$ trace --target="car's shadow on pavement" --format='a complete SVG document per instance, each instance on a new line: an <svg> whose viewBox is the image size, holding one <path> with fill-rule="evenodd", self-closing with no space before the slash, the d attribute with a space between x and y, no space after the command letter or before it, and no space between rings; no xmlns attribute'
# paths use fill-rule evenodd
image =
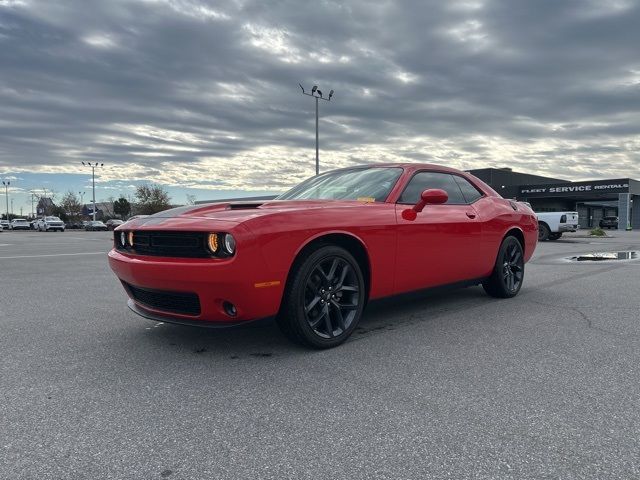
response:
<svg viewBox="0 0 640 480"><path fill-rule="evenodd" d="M227 328L201 328L162 323L148 322L141 327L140 336L146 342L151 342L154 348L166 349L191 355L209 355L226 357L233 360L241 358L266 358L278 355L297 355L303 352L313 352L314 350L298 346L288 341L280 332L275 320L264 320L245 325ZM361 321L348 342L363 340L372 335L409 327L414 324L431 322L443 314L462 312L471 306L484 303L489 300L482 290L478 287L462 289L419 293L370 302Z"/></svg>

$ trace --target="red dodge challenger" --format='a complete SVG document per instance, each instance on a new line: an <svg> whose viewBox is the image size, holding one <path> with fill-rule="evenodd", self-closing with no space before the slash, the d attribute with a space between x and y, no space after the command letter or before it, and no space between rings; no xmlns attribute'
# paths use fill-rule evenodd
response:
<svg viewBox="0 0 640 480"><path fill-rule="evenodd" d="M524 204L506 200L480 180L467 173L446 167L420 164L381 164L334 170L309 179L272 201L243 201L181 207L125 223L114 230L114 247L109 254L109 263L130 297L128 304L133 311L149 319L198 326L226 326L274 316L283 332L293 341L316 348L334 347L347 339L358 325L368 300L445 285L482 285L489 295L502 298L514 297L522 286L525 262L530 259L537 245L537 220L532 210Z"/></svg>

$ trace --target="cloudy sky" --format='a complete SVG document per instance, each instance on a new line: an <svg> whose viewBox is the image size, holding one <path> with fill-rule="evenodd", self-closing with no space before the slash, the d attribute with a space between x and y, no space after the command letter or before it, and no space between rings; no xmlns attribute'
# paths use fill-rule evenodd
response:
<svg viewBox="0 0 640 480"><path fill-rule="evenodd" d="M11 177L16 205L29 205L28 190L45 187L59 192L88 190L90 171L81 169L81 160L105 163L97 172L98 199L131 192L134 185L147 181L167 185L178 204L190 193L203 198L282 191L314 172L314 100L302 95L298 83L336 92L331 102L321 102L321 169L377 161L424 161L467 169L488 166L510 166L518 170L574 179L640 177L640 0L552 0L370 1L232 0L213 2L190 0L0 0L0 178Z"/></svg>

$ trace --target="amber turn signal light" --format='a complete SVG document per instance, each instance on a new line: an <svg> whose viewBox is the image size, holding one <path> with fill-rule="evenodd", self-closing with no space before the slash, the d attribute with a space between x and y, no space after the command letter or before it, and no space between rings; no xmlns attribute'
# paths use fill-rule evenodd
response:
<svg viewBox="0 0 640 480"><path fill-rule="evenodd" d="M218 236L216 233L210 233L208 237L208 246L209 250L213 253L216 253L218 249L219 245Z"/></svg>

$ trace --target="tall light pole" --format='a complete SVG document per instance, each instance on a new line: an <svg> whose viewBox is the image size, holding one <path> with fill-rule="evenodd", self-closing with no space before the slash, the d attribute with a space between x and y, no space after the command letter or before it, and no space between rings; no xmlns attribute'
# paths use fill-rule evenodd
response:
<svg viewBox="0 0 640 480"><path fill-rule="evenodd" d="M32 205L31 215L32 219L34 219L36 218L34 208L34 201L35 193L33 192L31 192L31 207Z"/></svg>
<svg viewBox="0 0 640 480"><path fill-rule="evenodd" d="M10 185L10 181L6 180L7 181L3 180L2 183L5 187L6 207L6 220L9 221L9 209L8 192L8 188Z"/></svg>
<svg viewBox="0 0 640 480"><path fill-rule="evenodd" d="M315 100L315 121L316 145L315 143L316 151L316 175L319 175L319 102L317 102L321 99L326 101L330 101L334 93L334 89L329 92L328 98L324 98L322 93L315 84L312 88L311 93L307 93L304 88L300 83L299 85L302 90L303 95L312 96Z"/></svg>
<svg viewBox="0 0 640 480"><path fill-rule="evenodd" d="M92 175L93 203L93 221L97 220L96 219L96 211L95 190L95 169L99 167L103 167L105 163L101 163L95 162L95 164L94 164L90 162L86 162L82 161L82 165L85 166L89 166L92 170Z"/></svg>
<svg viewBox="0 0 640 480"><path fill-rule="evenodd" d="M81 212L84 211L85 206L84 201L84 196L86 192L82 192L80 190L78 193L80 197L82 208Z"/></svg>

